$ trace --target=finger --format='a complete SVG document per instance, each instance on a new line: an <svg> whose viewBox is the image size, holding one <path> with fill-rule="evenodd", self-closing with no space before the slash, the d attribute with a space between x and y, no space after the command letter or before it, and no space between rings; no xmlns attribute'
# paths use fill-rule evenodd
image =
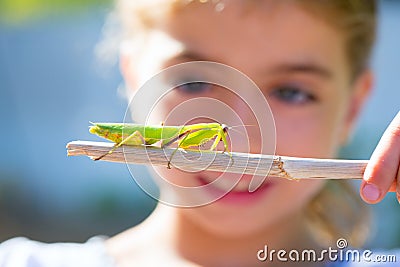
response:
<svg viewBox="0 0 400 267"><path fill-rule="evenodd" d="M398 173L400 157L400 112L399 112L386 130L372 155L364 173L364 176L360 192L363 199L368 203L374 204L382 200L382 199L389 190L393 182L395 182Z"/></svg>
<svg viewBox="0 0 400 267"><path fill-rule="evenodd" d="M400 205L400 165L399 165L397 173L397 179L396 177L397 183L397 187L396 196L399 203Z"/></svg>

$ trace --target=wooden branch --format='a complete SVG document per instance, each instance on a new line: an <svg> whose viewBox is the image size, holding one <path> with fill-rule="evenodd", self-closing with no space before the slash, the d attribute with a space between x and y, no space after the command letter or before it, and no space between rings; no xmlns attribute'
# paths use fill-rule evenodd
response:
<svg viewBox="0 0 400 267"><path fill-rule="evenodd" d="M175 154L171 162L172 168L179 168L188 171L199 171L204 170L211 171L237 173L266 176L267 175L291 179L362 179L363 174L368 161L366 160L346 160L326 159L302 158L241 153L232 152L231 156L227 153L204 151L185 150L185 151L178 150ZM85 155L94 159L106 154L101 160L113 162L140 164L151 164L157 166L167 166L171 155L176 150L173 148L160 148L152 146L122 146L118 148L110 154L107 154L114 145L113 143L82 141L74 141L67 144L67 151L69 156Z"/></svg>

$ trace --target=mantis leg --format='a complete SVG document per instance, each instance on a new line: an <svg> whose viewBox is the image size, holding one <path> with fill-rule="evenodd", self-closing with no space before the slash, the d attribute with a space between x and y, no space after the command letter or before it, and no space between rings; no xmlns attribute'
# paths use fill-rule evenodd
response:
<svg viewBox="0 0 400 267"><path fill-rule="evenodd" d="M166 143L165 144L163 143L161 144L161 148L167 147L168 146L180 139L184 136L190 133L191 131L192 130L188 130L178 135L170 140Z"/></svg>
<svg viewBox="0 0 400 267"><path fill-rule="evenodd" d="M220 132L218 132L218 133L213 144L210 149L212 151L216 148L219 142L221 141L223 133L222 136ZM224 145L224 153L225 151L225 143Z"/></svg>
<svg viewBox="0 0 400 267"><path fill-rule="evenodd" d="M224 150L221 152L223 153L227 152L230 157L231 161L230 167L231 166L233 165L233 160L232 155L229 151L228 144L225 134L223 130L222 130L220 131L219 131L215 140L210 150L214 150L220 141L222 141L224 145Z"/></svg>
<svg viewBox="0 0 400 267"><path fill-rule="evenodd" d="M101 159L107 155L112 154L116 149L122 145L126 144L126 143L134 138L138 138L141 140L142 144L146 145L146 143L145 139L142 134L138 131L136 131L130 135L126 138L121 141L121 142L114 145L113 148L106 153L97 158L93 159L96 161Z"/></svg>
<svg viewBox="0 0 400 267"><path fill-rule="evenodd" d="M192 131L190 130L188 130L180 134L175 138L164 145L163 144L162 148L167 146L178 140L183 137L183 138L179 143L177 148L172 152L167 164L167 168L170 169L171 169L171 162L173 157L179 148L180 148L180 144L186 140L186 139Z"/></svg>
<svg viewBox="0 0 400 267"><path fill-rule="evenodd" d="M222 143L223 141L224 147L223 153L227 151L228 151L229 154L229 152L228 143L225 135L223 131L222 131L221 135L220 133L221 139Z"/></svg>

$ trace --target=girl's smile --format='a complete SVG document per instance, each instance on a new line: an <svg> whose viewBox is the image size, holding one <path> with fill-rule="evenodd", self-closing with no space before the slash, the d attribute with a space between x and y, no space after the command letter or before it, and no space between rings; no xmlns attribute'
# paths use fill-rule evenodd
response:
<svg viewBox="0 0 400 267"><path fill-rule="evenodd" d="M227 181L222 178L216 181L214 179L210 179L205 175L200 174L196 177L199 181L201 185L205 185L212 184L212 186L207 188L207 193L216 196L220 196L224 193L227 193L217 200L218 204L245 205L250 205L254 202L258 201L268 193L268 191L273 189L273 182L267 178L261 186L257 190L253 192L249 192L249 188L250 182L253 177L252 175L243 175L237 183L232 187L232 181Z"/></svg>

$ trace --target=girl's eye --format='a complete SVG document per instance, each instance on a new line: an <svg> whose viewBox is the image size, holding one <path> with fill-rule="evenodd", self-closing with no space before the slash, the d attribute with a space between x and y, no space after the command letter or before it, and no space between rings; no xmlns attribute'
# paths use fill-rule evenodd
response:
<svg viewBox="0 0 400 267"><path fill-rule="evenodd" d="M188 82L190 83L183 84L175 88L180 92L186 94L201 94L206 93L210 91L212 87L212 84L204 82Z"/></svg>
<svg viewBox="0 0 400 267"><path fill-rule="evenodd" d="M318 99L313 94L294 86L281 86L283 87L279 87L272 91L271 95L281 101L291 104L297 104L299 105L308 103L313 102L314 102Z"/></svg>

